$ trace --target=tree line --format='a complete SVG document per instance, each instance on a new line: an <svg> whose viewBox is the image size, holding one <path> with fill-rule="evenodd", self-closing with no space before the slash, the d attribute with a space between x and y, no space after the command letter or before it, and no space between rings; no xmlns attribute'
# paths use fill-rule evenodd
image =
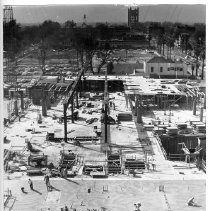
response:
<svg viewBox="0 0 210 211"><path fill-rule="evenodd" d="M39 47L39 57L44 61L46 58L46 49L55 49L72 48L76 49L80 59L80 63L83 64L85 57L89 62L90 69L92 70L92 58L96 53L101 59L101 65L99 65L98 73L108 57L109 40L117 37L121 39L131 30L126 26L110 26L104 23L99 23L94 26L84 24L84 25L78 27L76 23L72 20L68 20L62 26L60 23L49 20L45 20L42 24L38 25L22 27L14 21L4 24L4 51L11 55L16 55L32 44L37 44ZM203 61L202 65L204 65L205 57L206 35L206 28L205 24L195 24L191 26L179 23L172 23L166 22L162 23L152 22L147 22L143 23L139 23L137 29L140 32L147 34L148 41L156 40L156 47L160 54L164 55L171 58L171 52L174 47L176 39L180 41L180 50L185 53L189 51L194 53L196 60L196 65L192 65L192 71L197 76L198 65L199 58ZM100 46L99 40L105 40L107 41L105 46Z"/></svg>

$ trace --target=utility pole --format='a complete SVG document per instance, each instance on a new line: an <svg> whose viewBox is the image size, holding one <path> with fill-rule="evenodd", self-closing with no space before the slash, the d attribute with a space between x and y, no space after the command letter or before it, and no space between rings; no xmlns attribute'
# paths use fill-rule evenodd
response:
<svg viewBox="0 0 210 211"><path fill-rule="evenodd" d="M105 75L105 83L104 98L104 104L105 110L104 117L105 131L105 143L108 143L107 136L107 119L108 105L108 89L107 74L107 70L106 68Z"/></svg>

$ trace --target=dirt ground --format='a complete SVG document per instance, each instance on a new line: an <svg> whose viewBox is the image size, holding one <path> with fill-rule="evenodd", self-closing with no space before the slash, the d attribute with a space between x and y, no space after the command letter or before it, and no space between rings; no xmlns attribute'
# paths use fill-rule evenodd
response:
<svg viewBox="0 0 210 211"><path fill-rule="evenodd" d="M33 180L35 191L30 190L26 180L16 180L5 182L5 188L8 187L12 189L12 193L15 198L12 210L16 211L47 210L49 207L51 211L55 211L59 210L66 205L70 208L76 208L77 211L85 211L89 209L103 210L103 206L108 211L123 211L134 210L134 203L142 203L140 211L153 211L157 210L166 211L170 210L177 211L202 211L206 210L205 199L206 201L205 190L206 184L204 180L194 181L191 180L187 181L152 181L130 180L72 180L51 180L51 184L54 188L52 192L47 192L46 187L43 180ZM190 197L195 197L195 202L198 207L191 207L187 206L187 202ZM20 189L21 187L25 187L26 193L22 193ZM160 186L164 186L164 191L159 191ZM88 193L88 189L90 189L90 193Z"/></svg>
<svg viewBox="0 0 210 211"><path fill-rule="evenodd" d="M141 143L136 139L139 137L143 138L145 135L150 138L152 151L152 157L156 159L157 171L146 171L137 178L130 177L126 175L121 175L111 176L106 180L95 180L84 177L65 180L61 179L51 179L51 184L54 188L52 192L47 193L46 187L42 177L31 177L34 183L35 191L31 191L27 181L29 177L20 171L10 175L5 175L4 186L4 190L11 189L13 197L9 201L5 210L9 210L20 211L37 211L50 209L56 211L66 205L80 211L84 211L96 209L98 211L104 210L111 211L134 211L134 203L142 203L141 211L155 211L158 209L161 211L167 211L171 210L176 211L202 211L206 210L205 203L206 198L205 191L205 175L202 171L198 171L193 164L189 165L183 162L173 162L164 159L157 141L152 135L152 131L146 131L145 134L137 129L134 121L124 122L117 127L117 125L110 125L110 142L114 145L120 145L132 148L123 151L128 155L139 155L139 158L145 156L141 148L135 148L137 145L141 147ZM8 127L4 129L4 133L10 141L8 144L4 144L5 149L15 145L25 145L25 139L27 138L38 148L44 151L45 154L49 155L49 161L57 162L59 153L63 149L60 143L51 143L45 141L47 132L56 130L58 134L63 135L63 125L52 119L53 113L59 117L63 115L62 110L62 104L60 103L48 111L48 116L43 118L43 122L41 126L36 123L37 113L41 111L41 107L35 106L31 106L25 113L25 115L20 122L18 120ZM84 113L80 109L80 121L76 121L73 125L70 120L68 123L68 137L74 137L80 135L94 136L93 126L96 125L100 128L100 124L99 119L101 114L97 110L101 107L101 102L95 102L95 110L92 114ZM73 150L76 154L83 155L86 161L90 160L105 161L105 154L100 151L100 144L92 145L94 144L86 145L82 148L68 144L66 144L64 149ZM176 110L171 118L172 121L177 122L188 121L191 119L199 119L199 112L194 118L191 111L182 111ZM118 112L124 111L129 112L130 110L126 105L124 96L115 94L116 110L111 109L111 115L115 117ZM170 116L164 115L164 111L154 111L155 116L158 116L162 121L166 121ZM187 200L194 196L198 207L188 207L186 204ZM91 125L87 125L83 119L88 119L94 116L99 120ZM26 128L34 128L40 133L34 134L25 131ZM144 116L143 121L149 123L152 118ZM164 185L165 192L159 192L159 186ZM21 187L24 187L28 193L25 194L20 191ZM108 191L103 191L103 187L108 187ZM88 189L92 190L88 194Z"/></svg>

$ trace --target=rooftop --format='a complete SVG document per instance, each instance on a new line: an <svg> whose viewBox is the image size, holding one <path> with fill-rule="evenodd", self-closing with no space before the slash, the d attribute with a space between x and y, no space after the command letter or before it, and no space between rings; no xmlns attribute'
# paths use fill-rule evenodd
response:
<svg viewBox="0 0 210 211"><path fill-rule="evenodd" d="M146 62L149 63L175 63L170 59L166 59L162 56L154 56L153 58Z"/></svg>

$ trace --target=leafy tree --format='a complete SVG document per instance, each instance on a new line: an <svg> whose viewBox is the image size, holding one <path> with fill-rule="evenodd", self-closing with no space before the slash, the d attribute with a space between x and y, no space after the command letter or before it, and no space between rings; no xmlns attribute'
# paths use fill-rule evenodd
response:
<svg viewBox="0 0 210 211"><path fill-rule="evenodd" d="M110 35L110 31L107 25L107 24L102 23L98 23L96 26L97 37L101 39L102 40L109 40L111 36Z"/></svg>
<svg viewBox="0 0 210 211"><path fill-rule="evenodd" d="M112 62L108 62L107 67L107 72L108 74L112 74L112 71L114 67Z"/></svg>
<svg viewBox="0 0 210 211"><path fill-rule="evenodd" d="M45 40L46 38L54 36L55 39L58 35L60 31L61 27L59 23L58 22L54 22L50 20L48 20L44 21L39 27L40 35L41 40Z"/></svg>
<svg viewBox="0 0 210 211"><path fill-rule="evenodd" d="M170 59L171 57L171 50L174 46L175 38L176 33L175 35L175 28L169 26L169 28L168 26L165 30L165 40L167 48L167 57L169 56Z"/></svg>
<svg viewBox="0 0 210 211"><path fill-rule="evenodd" d="M204 45L201 51L200 55L202 62L202 68L201 79L204 80L204 67L205 63L206 51L205 45Z"/></svg>
<svg viewBox="0 0 210 211"><path fill-rule="evenodd" d="M48 21L44 21L39 27L39 35L40 39L38 53L38 58L39 58L42 69L43 74L45 74L45 62L47 58L47 51L52 48L54 48L58 45L59 41L60 30L61 28L60 24L58 22L54 22L50 20L46 20Z"/></svg>
<svg viewBox="0 0 210 211"><path fill-rule="evenodd" d="M88 66L93 74L94 74L92 62L93 57L96 52L98 47L98 43L97 41L95 32L93 28L91 27L87 27L85 28L81 28L80 30L76 31L73 32L72 43L73 41L73 46L76 50L80 56L80 60L82 67L84 64L84 55L86 59L86 62L90 65Z"/></svg>
<svg viewBox="0 0 210 211"><path fill-rule="evenodd" d="M42 42L42 40L39 44L38 54L38 58L40 63L43 75L45 75L46 70L45 69L45 64L47 57L47 51L49 48L49 44L48 46L47 42Z"/></svg>
<svg viewBox="0 0 210 211"><path fill-rule="evenodd" d="M98 54L98 56L101 60L101 61L97 68L97 73L99 74L101 70L102 67L106 64L109 59L110 55L109 53L110 47L109 42L107 41L104 46L99 46L99 50L97 56Z"/></svg>
<svg viewBox="0 0 210 211"><path fill-rule="evenodd" d="M71 21L69 20L64 23L64 27L67 29L76 27L76 23L72 20Z"/></svg>
<svg viewBox="0 0 210 211"><path fill-rule="evenodd" d="M194 54L196 58L196 67L195 65L196 69L196 74L195 72L196 79L198 75L198 67L199 69L198 63L198 59L201 53L201 49L202 49L200 41L201 38L196 36L196 34L194 34L194 35L190 37L189 42L194 52Z"/></svg>

